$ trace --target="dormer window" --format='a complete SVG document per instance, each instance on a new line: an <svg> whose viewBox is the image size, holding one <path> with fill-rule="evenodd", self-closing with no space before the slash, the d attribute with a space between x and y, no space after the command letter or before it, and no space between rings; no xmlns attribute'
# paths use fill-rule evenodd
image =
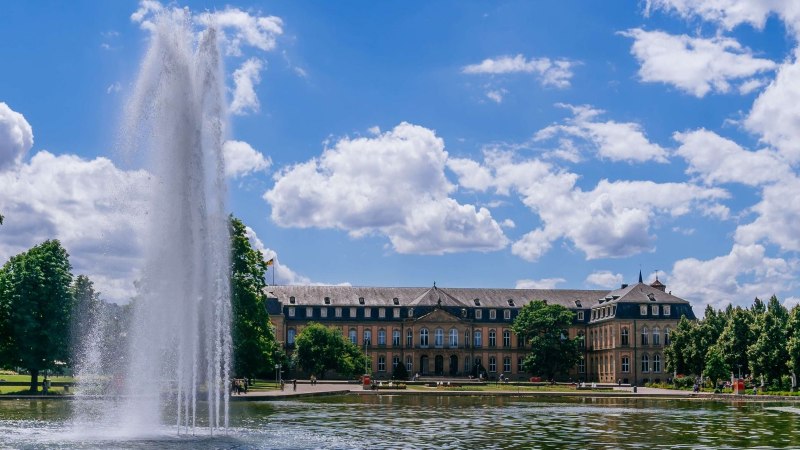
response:
<svg viewBox="0 0 800 450"><path fill-rule="evenodd" d="M580 300L576 300L574 301L575 305L579 308L583 308L582 307Z"/></svg>
<svg viewBox="0 0 800 450"><path fill-rule="evenodd" d="M358 301L360 305L364 305L365 304L365 300L364 297L359 297Z"/></svg>
<svg viewBox="0 0 800 450"><path fill-rule="evenodd" d="M330 305L331 302L330 297L325 297L324 300L324 304L329 305Z"/></svg>
<svg viewBox="0 0 800 450"><path fill-rule="evenodd" d="M653 302L657 300L656 299L653 293L649 293L648 295L648 299Z"/></svg>
<svg viewBox="0 0 800 450"><path fill-rule="evenodd" d="M399 305L399 300L396 296L394 299L393 297L393 304L395 305Z"/></svg>
<svg viewBox="0 0 800 450"><path fill-rule="evenodd" d="M508 305L512 307L515 306L514 301L513 299L508 299Z"/></svg>
<svg viewBox="0 0 800 450"><path fill-rule="evenodd" d="M480 299L476 298L474 300L474 304L475 306L479 306L481 305L480 303Z"/></svg>
<svg viewBox="0 0 800 450"><path fill-rule="evenodd" d="M296 298L294 296L290 296L289 299L289 303L291 304L295 304L296 302Z"/></svg>

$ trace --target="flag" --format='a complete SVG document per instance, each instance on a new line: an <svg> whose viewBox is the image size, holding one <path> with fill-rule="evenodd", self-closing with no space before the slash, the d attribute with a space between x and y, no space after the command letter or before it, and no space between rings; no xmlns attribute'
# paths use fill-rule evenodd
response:
<svg viewBox="0 0 800 450"><path fill-rule="evenodd" d="M274 263L274 258L272 258L266 262L266 266L272 266Z"/></svg>

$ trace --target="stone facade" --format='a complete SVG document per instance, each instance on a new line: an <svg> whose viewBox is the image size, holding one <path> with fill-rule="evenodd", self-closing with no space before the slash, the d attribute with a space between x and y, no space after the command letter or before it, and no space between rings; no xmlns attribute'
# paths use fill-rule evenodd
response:
<svg viewBox="0 0 800 450"><path fill-rule="evenodd" d="M670 378L665 369L663 350L669 339L669 333L684 314L690 319L695 318L689 303L666 292L665 286L658 281L650 285L639 283L611 291L599 290L490 289L470 288L402 288L326 286L269 286L268 308L278 341L291 353L296 335L311 321L339 328L343 334L366 351L371 361L370 372L378 379L390 378L395 364L404 364L410 374L425 376L464 377L477 374L476 367L482 367L490 379L503 375L512 379L526 379L530 376L520 366L529 349L510 329L521 307L534 300L563 305L577 314L568 331L569 337L584 336L584 360L570 371L569 378L575 380L628 383Z"/></svg>

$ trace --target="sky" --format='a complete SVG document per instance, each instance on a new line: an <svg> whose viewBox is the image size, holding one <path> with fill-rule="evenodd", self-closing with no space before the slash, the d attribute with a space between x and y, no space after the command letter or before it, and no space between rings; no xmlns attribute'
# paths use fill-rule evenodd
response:
<svg viewBox="0 0 800 450"><path fill-rule="evenodd" d="M362 286L419 286L611 289L636 281L640 269L646 282L657 278L701 312L706 306L747 305L775 294L787 307L800 302L800 3L766 0L545 1L327 2L291 1L158 3L147 1L9 1L0 6L0 210L0 263L46 239L59 238L70 254L74 273L88 275L108 301L127 302L141 273L144 230L132 217L139 209L118 207L144 200L150 174L119 151L121 122L156 16L173 8L186 8L198 32L213 23L221 31L229 122L224 150L230 212L245 222L253 245L277 262L266 278L279 284L346 284Z"/></svg>

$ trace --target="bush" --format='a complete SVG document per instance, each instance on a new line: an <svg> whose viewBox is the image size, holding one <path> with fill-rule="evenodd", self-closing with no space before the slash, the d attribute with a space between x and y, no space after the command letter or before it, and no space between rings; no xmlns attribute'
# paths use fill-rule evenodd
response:
<svg viewBox="0 0 800 450"><path fill-rule="evenodd" d="M392 380L408 380L409 375L405 366L401 361L394 369L392 375Z"/></svg>
<svg viewBox="0 0 800 450"><path fill-rule="evenodd" d="M693 388L696 380L692 377L687 377L676 377L673 381L674 387L677 389L689 389Z"/></svg>

